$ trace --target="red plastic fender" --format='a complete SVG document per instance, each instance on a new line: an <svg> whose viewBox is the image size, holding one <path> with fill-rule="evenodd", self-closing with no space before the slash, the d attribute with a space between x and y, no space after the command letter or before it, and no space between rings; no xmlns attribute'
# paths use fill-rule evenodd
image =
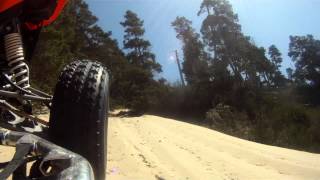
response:
<svg viewBox="0 0 320 180"><path fill-rule="evenodd" d="M54 11L50 18L42 20L42 21L36 24L34 23L29 22L25 22L26 27L31 30L34 30L39 28L43 26L46 26L50 24L57 19L57 18L63 9L66 4L68 0L54 0L57 2L57 6L56 6ZM4 12L5 11L18 4L23 2L23 0L0 0L0 13Z"/></svg>
<svg viewBox="0 0 320 180"><path fill-rule="evenodd" d="M28 22L25 23L28 29L33 30L37 29L43 26L46 26L50 24L57 19L57 18L63 9L66 4L68 0L57 0L57 5L53 13L49 19L45 20L44 20L41 22L37 24L35 24Z"/></svg>
<svg viewBox="0 0 320 180"><path fill-rule="evenodd" d="M0 0L0 13L1 13L14 6L22 2L22 0Z"/></svg>

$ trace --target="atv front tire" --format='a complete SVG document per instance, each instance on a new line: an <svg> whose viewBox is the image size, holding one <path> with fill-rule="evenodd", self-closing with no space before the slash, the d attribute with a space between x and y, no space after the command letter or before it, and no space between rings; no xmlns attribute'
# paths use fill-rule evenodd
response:
<svg viewBox="0 0 320 180"><path fill-rule="evenodd" d="M70 150L83 156L89 161L93 169L95 175L95 179L100 180L104 180L106 171L107 126L108 100L108 75L106 69L100 64L96 62L86 61L75 61L66 66L60 76L54 92L50 117L49 128L49 136L50 140L58 145Z"/></svg>

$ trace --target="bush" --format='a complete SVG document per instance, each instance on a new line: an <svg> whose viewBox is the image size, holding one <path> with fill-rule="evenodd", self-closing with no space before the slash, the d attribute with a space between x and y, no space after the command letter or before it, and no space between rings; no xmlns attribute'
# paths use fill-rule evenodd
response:
<svg viewBox="0 0 320 180"><path fill-rule="evenodd" d="M220 103L214 108L210 109L206 114L206 122L210 128L232 135L262 143L291 148L316 152L320 152L320 134L319 130L320 126L320 113L319 109L310 110L310 108L297 104L292 103L288 104L282 100L278 103L279 98L271 98L267 96L264 99L263 106L256 107L255 112L255 118L253 121L245 110L245 112L238 111L236 108Z"/></svg>
<svg viewBox="0 0 320 180"><path fill-rule="evenodd" d="M250 139L249 134L249 124L248 117L245 112L240 112L231 107L231 106L220 103L214 108L209 110L206 114L206 121L209 126L213 129L224 132L228 134L233 135L247 139Z"/></svg>
<svg viewBox="0 0 320 180"><path fill-rule="evenodd" d="M310 113L307 110L307 108L301 105L292 103L287 105L282 99L281 103L275 103L271 106L267 107L261 113L262 114L257 121L253 128L253 137L255 137L255 141L263 143L286 147L298 149L302 149L306 150L313 151L313 147L315 143L314 132L311 127L315 125L314 121L311 121Z"/></svg>

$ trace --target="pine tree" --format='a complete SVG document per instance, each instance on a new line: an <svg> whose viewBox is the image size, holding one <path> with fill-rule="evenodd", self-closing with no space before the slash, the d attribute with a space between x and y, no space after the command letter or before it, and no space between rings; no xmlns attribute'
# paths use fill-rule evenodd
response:
<svg viewBox="0 0 320 180"><path fill-rule="evenodd" d="M124 42L123 40L124 48L124 49L128 50L127 57L128 61L129 59L130 64L138 66L151 73L157 72L157 73L161 72L161 65L155 61L155 55L150 51L151 45L149 41L143 38L145 31L143 27L143 21L139 19L139 18L136 13L135 13L131 11L127 11L124 17L125 21L120 23L125 29Z"/></svg>
<svg viewBox="0 0 320 180"><path fill-rule="evenodd" d="M211 55L211 65L219 66L219 68L223 68L226 70L220 71L219 75L230 76L234 81L234 85L238 87L243 87L248 86L253 88L257 88L261 86L263 80L268 82L268 72L270 69L270 63L265 54L265 50L256 46L250 37L244 35L241 31L241 26L239 23L238 16L233 12L231 4L226 0L203 0L198 15L206 14L206 16L202 24L201 30L203 41L206 45L205 49L209 50L209 54ZM214 76L209 79L214 79L217 74L213 73ZM215 70L215 67L210 68ZM228 77L223 78L228 80Z"/></svg>
<svg viewBox="0 0 320 180"><path fill-rule="evenodd" d="M42 30L34 57L31 64L33 84L41 88L52 92L58 77L59 73L66 64L74 60L81 59L88 59L102 62L108 68L111 79L111 92L110 92L112 100L119 102L123 102L123 92L119 89L123 89L120 82L123 82L124 70L128 63L127 62L123 52L118 46L117 41L111 38L111 32L105 32L96 24L98 19L90 11L87 4L82 0L71 0L65 8L63 12L57 20L51 25Z"/></svg>
<svg viewBox="0 0 320 180"><path fill-rule="evenodd" d="M139 113L145 112L149 107L152 103L153 95L154 97L155 88L154 84L155 82L154 78L154 74L161 72L161 65L155 61L155 55L150 51L151 46L150 42L143 38L145 31L143 27L143 22L135 13L131 11L127 11L124 17L124 21L120 23L125 29L124 42L123 40L124 48L127 52L126 56L128 61L130 65L128 67L125 71L125 92L126 106Z"/></svg>
<svg viewBox="0 0 320 180"><path fill-rule="evenodd" d="M296 63L295 64L296 69L294 73L294 76L298 84L310 84L314 87L320 88L320 40L315 39L312 35L308 35L306 36L290 36L289 53L288 55L292 58L292 61Z"/></svg>
<svg viewBox="0 0 320 180"><path fill-rule="evenodd" d="M285 78L281 73L280 69L282 61L283 61L282 56L280 52L276 46L275 45L271 45L269 48L268 52L270 59L271 66L269 72L272 82L272 83L274 87L278 87L283 86L285 82Z"/></svg>
<svg viewBox="0 0 320 180"><path fill-rule="evenodd" d="M241 75L244 62L243 63L244 58L240 58L240 50L244 48L246 44L246 38L242 35L240 26L238 23L238 18L236 14L234 14L231 6L229 2L225 0L204 0L201 5L198 15L206 14L206 18L204 20L202 24L201 31L203 38L203 40L207 47L212 57L212 61L220 61L219 64L224 66L224 68L230 67L235 78L240 85L243 81L243 76ZM210 64L214 64L218 62L213 62Z"/></svg>
<svg viewBox="0 0 320 180"><path fill-rule="evenodd" d="M209 82L207 59L208 55L204 50L204 45L200 40L200 36L192 27L192 22L184 17L177 17L175 21L171 23L177 34L177 38L183 42L183 53L184 57L183 68L183 72L189 85L195 85L202 82Z"/></svg>
<svg viewBox="0 0 320 180"><path fill-rule="evenodd" d="M282 59L281 54L279 50L275 45L271 45L269 48L269 49L268 53L271 59L272 64L276 67L275 68L279 69L281 67Z"/></svg>

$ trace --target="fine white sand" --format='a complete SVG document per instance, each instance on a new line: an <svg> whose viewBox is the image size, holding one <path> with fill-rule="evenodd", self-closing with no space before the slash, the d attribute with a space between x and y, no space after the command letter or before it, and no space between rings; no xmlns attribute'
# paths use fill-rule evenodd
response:
<svg viewBox="0 0 320 180"><path fill-rule="evenodd" d="M280 180L311 179L320 179L320 155L260 144L233 137L205 128L165 118L154 116L147 115L137 118L112 118L109 120L108 155L108 163L107 174L108 180L148 180L153 179L164 180L217 180L221 179L244 180L254 180L263 179L267 180L276 179Z"/></svg>
<svg viewBox="0 0 320 180"><path fill-rule="evenodd" d="M115 117L109 118L108 138L107 167L106 171L108 180L211 180L256 180L260 179L271 180L320 179L320 155L260 144L244 140L230 136L205 128L165 118L148 115L134 118L123 118ZM0 163L13 157L14 148L0 146Z"/></svg>

